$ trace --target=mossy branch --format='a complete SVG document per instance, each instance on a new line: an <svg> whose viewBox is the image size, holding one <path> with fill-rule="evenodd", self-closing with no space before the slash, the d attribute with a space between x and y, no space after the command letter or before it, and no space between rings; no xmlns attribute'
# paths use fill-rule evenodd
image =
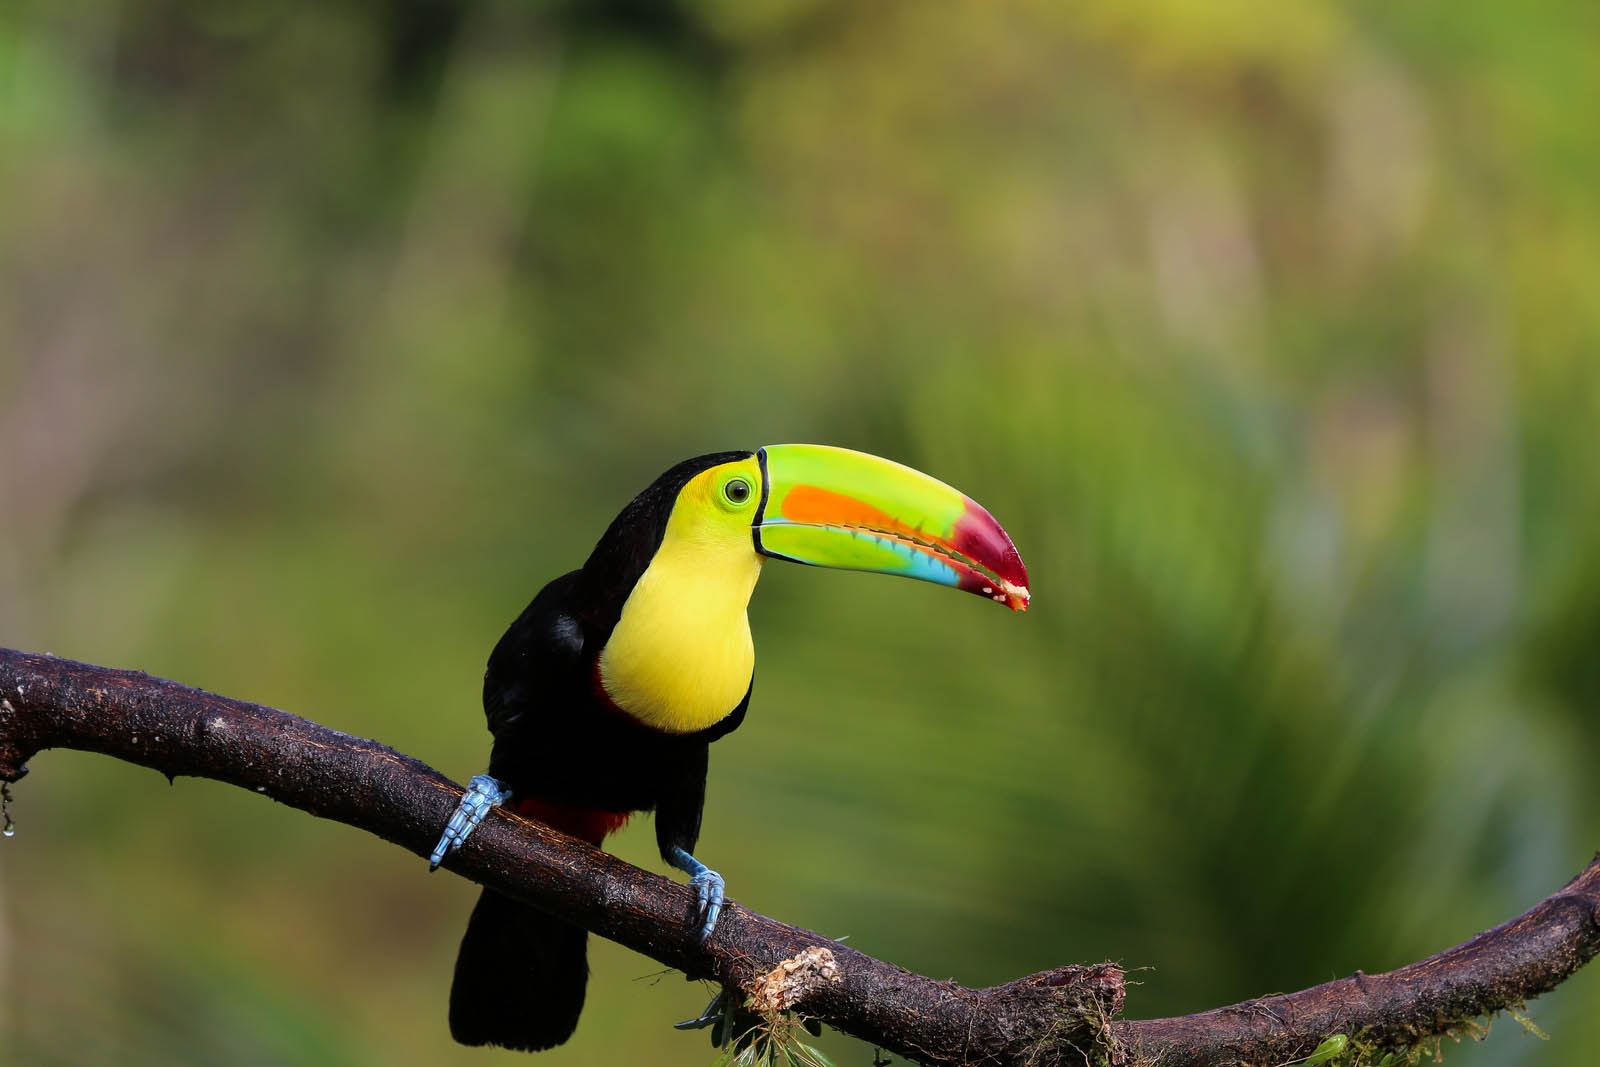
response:
<svg viewBox="0 0 1600 1067"><path fill-rule="evenodd" d="M992 988L977 990L913 974L816 934L755 914L730 901L713 937L702 946L695 935L693 896L687 888L513 813L497 810L445 865L457 873L546 910L674 968L770 1000L775 973L783 977L782 1006L929 1065L1160 1062L1163 1066L1282 1062L1309 1052L1330 1032L1361 1030L1367 1040L1400 1043L1443 1032L1461 1020L1513 1006L1553 987L1594 955L1600 944L1600 861L1527 914L1439 955L1387 975L1354 977L1315 988L1181 1018L1112 1022L1124 1003L1122 972L1112 964L1063 967ZM278 710L208 693L136 672L102 668L40 654L0 649L0 780L15 782L38 751L60 747L98 752L174 775L207 777L263 793L285 804L366 830L421 856L428 854L462 789L426 765L375 742L346 735ZM831 965L813 976L806 962L824 957Z"/></svg>

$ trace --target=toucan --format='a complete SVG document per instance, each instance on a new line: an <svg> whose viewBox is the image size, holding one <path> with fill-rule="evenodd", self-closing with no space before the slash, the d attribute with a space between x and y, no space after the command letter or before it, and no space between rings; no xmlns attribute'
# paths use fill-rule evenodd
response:
<svg viewBox="0 0 1600 1067"><path fill-rule="evenodd" d="M699 936L712 936L724 899L724 879L693 856L700 830L710 743L740 726L750 701L755 658L746 607L766 559L904 576L966 590L1022 612L1030 600L1025 567L1009 536L987 510L952 487L910 468L869 454L830 446L788 444L699 456L674 465L634 498L611 523L582 567L553 580L541 590L495 645L484 676L483 703L493 741L488 774L475 777L430 859L434 868L466 838L491 807L502 804L596 846L637 812L654 811L657 843L664 861L689 875L697 894ZM536 1051L562 1044L575 1030L587 987L586 931L486 888L471 914L455 966L449 1009L451 1035L462 1044Z"/></svg>

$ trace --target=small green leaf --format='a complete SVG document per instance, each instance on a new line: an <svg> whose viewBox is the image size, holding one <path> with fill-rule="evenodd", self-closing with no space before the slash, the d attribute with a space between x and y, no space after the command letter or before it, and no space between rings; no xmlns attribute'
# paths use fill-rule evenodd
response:
<svg viewBox="0 0 1600 1067"><path fill-rule="evenodd" d="M1327 1062L1345 1051L1348 1045L1348 1036L1342 1033L1338 1033L1328 1037L1306 1058L1302 1062L1306 1067Z"/></svg>
<svg viewBox="0 0 1600 1067"><path fill-rule="evenodd" d="M1542 1040L1549 1040L1549 1035L1529 1017L1515 1006L1506 1008L1507 1013L1523 1026L1526 1032L1530 1033Z"/></svg>
<svg viewBox="0 0 1600 1067"><path fill-rule="evenodd" d="M815 1067L837 1067L831 1059L815 1047L796 1042L798 1046L803 1052L805 1056L811 1060Z"/></svg>

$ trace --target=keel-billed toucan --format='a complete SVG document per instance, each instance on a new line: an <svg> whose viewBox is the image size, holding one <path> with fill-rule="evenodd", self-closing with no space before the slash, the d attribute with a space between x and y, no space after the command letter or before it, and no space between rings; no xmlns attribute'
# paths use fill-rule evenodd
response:
<svg viewBox="0 0 1600 1067"><path fill-rule="evenodd" d="M900 575L964 589L1023 611L1029 598L1025 568L1008 535L983 507L936 479L875 456L833 447L791 444L690 458L665 472L617 515L583 566L547 584L499 641L489 659L482 698L494 742L487 776L477 776L432 857L435 866L464 840L491 805L502 803L597 846L633 812L655 810L657 842L664 860L687 873L698 892L702 938L713 931L723 899L723 879L694 858L703 805L709 744L741 724L750 699L755 658L745 610L765 558ZM460 1043L537 1050L561 1044L576 1028L587 977L586 932L488 889L481 894L460 947L450 1001L450 1031Z"/></svg>

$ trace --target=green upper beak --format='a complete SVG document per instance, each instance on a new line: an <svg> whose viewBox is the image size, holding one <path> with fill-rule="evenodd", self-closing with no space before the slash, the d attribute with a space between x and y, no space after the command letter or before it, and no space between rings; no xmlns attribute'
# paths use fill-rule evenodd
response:
<svg viewBox="0 0 1600 1067"><path fill-rule="evenodd" d="M754 525L755 549L767 556L818 566L893 574L960 588L1008 605L1021 612L1029 603L1026 568L1007 533L986 509L954 488L914 469L868 454L830 446L787 444L763 447L756 453L762 469L762 496Z"/></svg>

